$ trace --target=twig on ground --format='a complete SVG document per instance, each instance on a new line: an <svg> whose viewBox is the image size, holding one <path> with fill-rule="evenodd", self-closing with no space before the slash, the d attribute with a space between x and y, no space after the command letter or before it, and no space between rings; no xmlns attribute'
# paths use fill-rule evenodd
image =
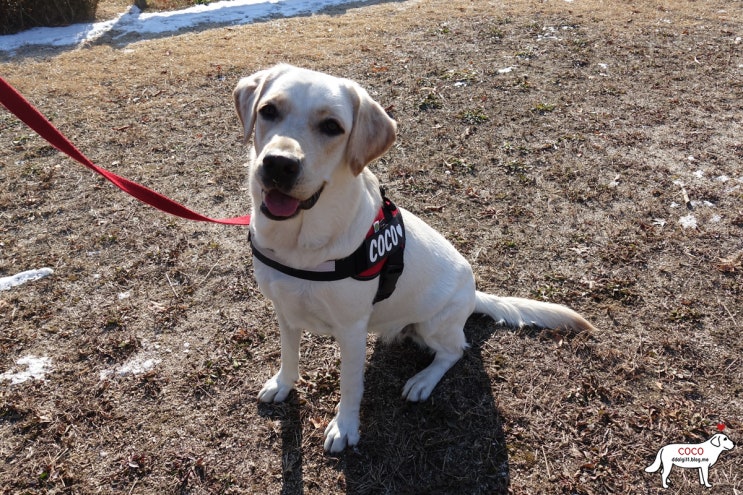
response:
<svg viewBox="0 0 743 495"><path fill-rule="evenodd" d="M177 299L180 299L180 297L176 290L175 289L174 285L169 277L167 273L165 275L171 289Z"/></svg>
<svg viewBox="0 0 743 495"><path fill-rule="evenodd" d="M685 205L688 210L693 210L693 206L688 194L684 186L682 184L681 189L681 190L684 202Z"/></svg>
<svg viewBox="0 0 743 495"><path fill-rule="evenodd" d="M726 312L732 321L735 328L736 327L738 326L737 322L734 316L729 309L723 302L719 301L718 300L719 303Z"/></svg>

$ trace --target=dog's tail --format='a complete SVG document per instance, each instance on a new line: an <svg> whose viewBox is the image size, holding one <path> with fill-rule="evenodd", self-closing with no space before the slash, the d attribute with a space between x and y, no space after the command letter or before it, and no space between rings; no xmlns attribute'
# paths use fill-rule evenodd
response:
<svg viewBox="0 0 743 495"><path fill-rule="evenodd" d="M662 450L664 449L660 449L657 454L655 460L652 465L646 468L645 469L646 472L651 473L658 471L658 470L661 466L662 462L661 458Z"/></svg>
<svg viewBox="0 0 743 495"><path fill-rule="evenodd" d="M577 331L591 331L595 329L592 325L576 312L562 305L515 297L500 297L477 291L476 296L476 303L475 312L485 314L493 318L496 322L505 324L512 327L534 326L553 329L567 329Z"/></svg>

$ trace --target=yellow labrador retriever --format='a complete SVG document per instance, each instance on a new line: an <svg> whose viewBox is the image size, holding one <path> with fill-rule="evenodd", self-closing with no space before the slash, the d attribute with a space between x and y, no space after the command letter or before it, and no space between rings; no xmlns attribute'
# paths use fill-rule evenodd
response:
<svg viewBox="0 0 743 495"><path fill-rule="evenodd" d="M470 265L446 239L413 214L383 197L378 180L366 166L387 151L396 138L396 124L357 82L283 64L241 79L234 91L235 104L242 123L246 142L253 136L249 176L254 218L250 230L256 280L263 294L273 302L278 317L281 345L281 367L264 385L257 398L265 403L285 400L299 378L298 361L301 330L334 336L341 352L340 399L335 417L326 428L324 448L333 453L359 442L359 412L362 394L368 330L390 340L404 332L436 353L430 365L408 380L401 393L409 401L425 401L447 370L459 360L467 346L462 326L473 312L483 313L506 325L585 330L593 328L584 318L564 306L518 298L493 296L477 291Z"/></svg>

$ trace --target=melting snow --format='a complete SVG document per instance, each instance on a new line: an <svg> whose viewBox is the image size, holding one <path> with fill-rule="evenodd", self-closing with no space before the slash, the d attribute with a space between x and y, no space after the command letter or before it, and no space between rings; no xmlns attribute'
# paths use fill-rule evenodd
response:
<svg viewBox="0 0 743 495"><path fill-rule="evenodd" d="M679 217L679 222L684 229L695 228L697 227L697 221L696 217L692 214L689 214L680 218Z"/></svg>
<svg viewBox="0 0 743 495"><path fill-rule="evenodd" d="M22 383L30 379L45 380L45 375L51 371L51 359L48 357L37 357L30 355L17 360L15 364L22 366L26 366L27 370L14 373L10 371L0 374L0 380L10 380L11 384L13 385Z"/></svg>
<svg viewBox="0 0 743 495"><path fill-rule="evenodd" d="M0 291L10 290L11 288L33 281L43 278L52 274L53 270L50 268L41 268L41 269L25 271L12 276L2 277L0 279Z"/></svg>
<svg viewBox="0 0 743 495"><path fill-rule="evenodd" d="M554 27L550 26L545 26L542 30L544 34L540 34L537 36L537 40L554 40L559 41L562 39L557 36L558 29Z"/></svg>
<svg viewBox="0 0 743 495"><path fill-rule="evenodd" d="M99 376L100 380L110 379L113 376L118 376L137 375L145 373L153 369L156 365L160 363L160 359L150 357L146 355L136 355L120 366L114 368L102 370Z"/></svg>
<svg viewBox="0 0 743 495"><path fill-rule="evenodd" d="M12 52L26 45L43 45L60 46L81 45L95 40L106 34L110 34L116 39L132 34L151 34L176 33L181 30L201 24L227 24L234 25L245 24L272 17L287 17L316 12L331 7L356 2L356 0L231 0L204 4L177 11L144 13L134 5L113 20L96 23L84 23L52 28L46 27L35 28L11 35L0 36L0 51Z"/></svg>

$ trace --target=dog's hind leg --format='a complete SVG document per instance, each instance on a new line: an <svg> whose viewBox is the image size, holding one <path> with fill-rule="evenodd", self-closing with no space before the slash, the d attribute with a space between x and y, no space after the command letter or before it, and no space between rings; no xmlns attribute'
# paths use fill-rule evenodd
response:
<svg viewBox="0 0 743 495"><path fill-rule="evenodd" d="M461 358L463 351L456 352L449 352L437 351L433 362L426 368L408 380L403 389L403 397L412 402L424 401L428 398L435 387L446 372Z"/></svg>
<svg viewBox="0 0 743 495"><path fill-rule="evenodd" d="M467 345L463 329L465 323L472 311L472 302L465 300L461 301L453 300L450 304L430 321L420 323L415 326L416 334L425 345L435 352L434 360L429 366L408 380L403 389L403 397L412 402L425 401L443 376L462 356Z"/></svg>
<svg viewBox="0 0 743 495"><path fill-rule="evenodd" d="M301 336L301 330L289 326L283 318L279 314L278 318L279 320L281 347L281 363L279 372L266 382L258 395L258 399L262 402L281 402L285 400L293 388L299 377L299 351Z"/></svg>
<svg viewBox="0 0 743 495"><path fill-rule="evenodd" d="M662 487L664 488L668 488L668 478L670 474L673 464L669 461L663 463L662 480Z"/></svg>

